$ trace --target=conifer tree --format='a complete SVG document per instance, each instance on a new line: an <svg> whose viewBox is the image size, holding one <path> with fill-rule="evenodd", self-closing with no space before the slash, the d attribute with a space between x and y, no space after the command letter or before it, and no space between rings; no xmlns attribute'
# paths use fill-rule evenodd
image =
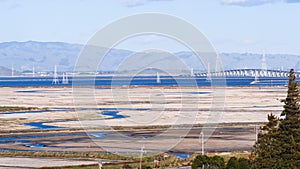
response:
<svg viewBox="0 0 300 169"><path fill-rule="evenodd" d="M300 94L299 85L296 81L295 74L293 69L291 69L289 76L288 90L286 99L281 101L284 102L283 111L280 115L285 117L281 120L273 114L268 115L268 123L260 129L261 131L258 136L258 140L255 144L252 153L252 159L254 159L252 164L252 168L287 168L291 169L300 168L300 105L299 107Z"/></svg>
<svg viewBox="0 0 300 169"><path fill-rule="evenodd" d="M283 100L284 104L284 109L281 115L286 117L280 122L279 129L279 137L281 145L280 150L281 148L281 158L283 167L288 168L294 169L295 168L300 168L300 161L299 163L300 157L300 108L299 104L300 96L299 84L296 80L294 71L292 68L289 75L288 91L287 98Z"/></svg>
<svg viewBox="0 0 300 169"><path fill-rule="evenodd" d="M261 127L261 131L258 135L258 139L254 146L254 148L252 152L252 156L254 156L255 160L253 163L253 168L273 168L277 165L280 154L280 152L278 148L279 144L278 135L278 130L279 118L274 115L275 114L271 114L269 115L268 116L268 122L265 126Z"/></svg>

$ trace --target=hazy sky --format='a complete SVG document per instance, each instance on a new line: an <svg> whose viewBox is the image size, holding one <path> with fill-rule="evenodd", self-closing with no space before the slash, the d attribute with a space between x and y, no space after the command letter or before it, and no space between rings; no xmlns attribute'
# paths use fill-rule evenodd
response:
<svg viewBox="0 0 300 169"><path fill-rule="evenodd" d="M211 42L218 52L249 52L260 53L264 50L268 53L279 53L300 54L300 0L98 0L10 0L0 0L0 22L1 20L0 42L17 41L58 41L85 44L93 34L111 22L123 17L135 14L147 12L158 12L173 15L184 19L198 28ZM121 48L128 48L134 50L138 50L149 47L149 43L152 48L161 47L165 47L169 50L182 50L174 44L162 38L152 36L139 38L129 40L120 45Z"/></svg>

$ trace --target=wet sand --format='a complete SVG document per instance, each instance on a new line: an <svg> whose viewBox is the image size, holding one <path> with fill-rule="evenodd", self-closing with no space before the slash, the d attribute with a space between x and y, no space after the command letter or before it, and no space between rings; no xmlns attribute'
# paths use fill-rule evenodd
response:
<svg viewBox="0 0 300 169"><path fill-rule="evenodd" d="M124 143L131 139L135 139L142 143L148 152L159 152L164 149L163 144L168 144L171 148L165 151L186 153L190 154L201 151L201 140L200 133L212 130L213 134L204 136L205 150L209 152L222 152L245 151L250 151L256 137L255 132L255 125L242 125L238 126L226 126L215 128L196 128L188 129L188 133L184 135L181 134L184 128L172 128L169 132L164 134L162 138L158 136L166 130L162 129L152 129L136 130L132 129L128 130L108 130L87 132L62 131L58 132L28 133L2 134L0 137L0 141L6 144L0 144L0 149L7 151L23 151L68 152L106 152L106 151L119 153L134 152L136 153L140 151L140 145L135 145L136 142L132 142ZM93 133L104 133L104 136L100 138L92 137ZM121 134L126 137L119 136Z"/></svg>

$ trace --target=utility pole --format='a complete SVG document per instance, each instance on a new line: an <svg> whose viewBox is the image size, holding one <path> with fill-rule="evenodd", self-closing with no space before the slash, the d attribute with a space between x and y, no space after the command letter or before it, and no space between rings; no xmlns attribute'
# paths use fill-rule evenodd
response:
<svg viewBox="0 0 300 169"><path fill-rule="evenodd" d="M256 139L256 143L258 140L258 126L256 124L255 129L255 134L256 136L255 135Z"/></svg>
<svg viewBox="0 0 300 169"><path fill-rule="evenodd" d="M204 156L204 133L202 132L200 133L201 137L201 155ZM204 164L202 164L202 169L204 169Z"/></svg>
<svg viewBox="0 0 300 169"><path fill-rule="evenodd" d="M52 84L58 84L59 82L57 72L57 68L55 65L54 69L53 78Z"/></svg>
<svg viewBox="0 0 300 169"><path fill-rule="evenodd" d="M203 132L200 133L201 137L201 155L204 155L204 136Z"/></svg>
<svg viewBox="0 0 300 169"><path fill-rule="evenodd" d="M99 169L102 169L103 163L102 165L102 160L100 160L98 161Z"/></svg>
<svg viewBox="0 0 300 169"><path fill-rule="evenodd" d="M144 149L144 144L141 148L140 162L140 169L142 169L142 161Z"/></svg>

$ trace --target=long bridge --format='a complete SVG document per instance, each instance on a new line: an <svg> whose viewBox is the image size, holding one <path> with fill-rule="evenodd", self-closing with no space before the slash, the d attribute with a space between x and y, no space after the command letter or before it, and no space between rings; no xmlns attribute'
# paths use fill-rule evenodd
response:
<svg viewBox="0 0 300 169"><path fill-rule="evenodd" d="M255 78L263 77L282 78L287 78L289 74L289 71L267 69L266 59L266 55L265 52L263 52L262 57L261 69L238 69L219 71L214 71L216 72L211 71L210 66L210 65L208 62L207 68L207 72L199 73L195 73L191 72L192 77L193 76L200 77L208 77L208 78L213 76L234 77L257 77ZM298 71L299 72L295 72L295 75L298 79L300 76L300 72ZM217 63L219 62L214 63L217 65ZM217 66L215 67L218 68ZM218 70L220 69L215 69Z"/></svg>
<svg viewBox="0 0 300 169"><path fill-rule="evenodd" d="M227 70L215 72L208 72L196 73L192 73L197 77L209 77L216 76L233 77L272 77L277 78L275 77L281 78L288 77L289 73L289 71L277 70L258 69L234 69L232 70ZM295 75L298 79L300 76L300 72L295 72Z"/></svg>

